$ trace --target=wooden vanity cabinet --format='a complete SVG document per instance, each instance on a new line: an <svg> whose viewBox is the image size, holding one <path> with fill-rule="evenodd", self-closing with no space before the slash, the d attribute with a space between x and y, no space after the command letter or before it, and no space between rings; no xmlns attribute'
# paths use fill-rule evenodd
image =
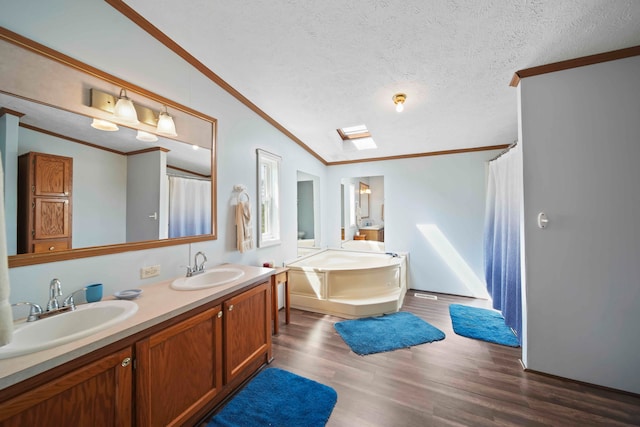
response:
<svg viewBox="0 0 640 427"><path fill-rule="evenodd" d="M136 384L137 426L156 426L181 425L197 411L206 406L222 388L222 307L218 305L136 343Z"/></svg>
<svg viewBox="0 0 640 427"><path fill-rule="evenodd" d="M271 348L271 287L268 281L249 288L211 306L202 306L182 315L182 320L172 319L123 340L127 348L86 364L76 358L69 368L60 367L16 386L19 390L10 395L0 392L0 426L58 426L62 425L85 426L161 426L194 425L263 365L267 363ZM64 373L57 378L55 372L60 370Z"/></svg>
<svg viewBox="0 0 640 427"><path fill-rule="evenodd" d="M360 229L360 235L366 237L366 240L384 242L384 228L377 230Z"/></svg>
<svg viewBox="0 0 640 427"><path fill-rule="evenodd" d="M17 245L18 253L53 252L72 248L71 240L72 214L72 176L73 158L34 152L29 152L18 157L18 202Z"/></svg>
<svg viewBox="0 0 640 427"><path fill-rule="evenodd" d="M37 426L41 427L52 426L101 426L126 427L132 425L132 380L133 358L132 349L128 347L108 355L39 386L28 390L0 404L0 426L11 427Z"/></svg>
<svg viewBox="0 0 640 427"><path fill-rule="evenodd" d="M225 363L225 383L239 382L247 377L258 367L266 362L271 349L271 287L268 281L232 298L223 303L225 328L224 341Z"/></svg>
<svg viewBox="0 0 640 427"><path fill-rule="evenodd" d="M160 331L136 343L136 426L190 425L196 422L212 409L238 385L266 363L271 344L270 323L270 283L263 283L228 299L221 304Z"/></svg>

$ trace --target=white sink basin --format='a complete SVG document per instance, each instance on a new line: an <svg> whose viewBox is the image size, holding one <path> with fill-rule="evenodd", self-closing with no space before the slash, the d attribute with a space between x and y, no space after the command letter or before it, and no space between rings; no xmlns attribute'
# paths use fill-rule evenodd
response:
<svg viewBox="0 0 640 427"><path fill-rule="evenodd" d="M240 269L232 267L219 267L208 270L204 273L190 277L184 277L174 280L171 284L171 288L178 290L196 290L218 286L229 283L238 279L244 275L244 271Z"/></svg>
<svg viewBox="0 0 640 427"><path fill-rule="evenodd" d="M385 225L373 225L369 226L359 227L359 229L364 230L379 230L385 227L383 226Z"/></svg>
<svg viewBox="0 0 640 427"><path fill-rule="evenodd" d="M58 346L88 336L112 326L130 317L137 312L138 308L137 304L130 301L112 300L78 305L75 311L71 311L45 318L32 322L26 322L15 327L12 342L0 348L0 359L10 358Z"/></svg>

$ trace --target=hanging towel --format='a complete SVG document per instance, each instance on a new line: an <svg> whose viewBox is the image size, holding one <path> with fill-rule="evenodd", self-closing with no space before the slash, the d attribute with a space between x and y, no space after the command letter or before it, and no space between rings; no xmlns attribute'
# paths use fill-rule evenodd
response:
<svg viewBox="0 0 640 427"><path fill-rule="evenodd" d="M253 249L253 242L251 218L251 206L249 201L242 201L238 200L236 207L237 244L237 247L240 252L243 253L249 250Z"/></svg>
<svg viewBox="0 0 640 427"><path fill-rule="evenodd" d="M13 335L13 323L12 310L9 301L10 288L9 283L8 266L5 223L4 204L4 176L1 161L0 163L0 346L10 343Z"/></svg>

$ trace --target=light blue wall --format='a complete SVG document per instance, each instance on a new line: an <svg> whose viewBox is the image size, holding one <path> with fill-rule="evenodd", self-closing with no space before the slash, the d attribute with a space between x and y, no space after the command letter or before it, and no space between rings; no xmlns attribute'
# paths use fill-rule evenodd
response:
<svg viewBox="0 0 640 427"><path fill-rule="evenodd" d="M486 182L486 162L500 151L487 151L365 163L329 167L327 185L330 196L326 201L329 213L325 222L330 247L339 245L340 233L340 183L343 178L374 176L384 176L384 201L385 249L391 251L409 251L410 288L469 296L486 297L486 291L475 289L470 282L475 278L475 284L484 287L483 258L483 236ZM446 239L462 261L463 266L437 241L421 232L421 226L428 226Z"/></svg>
<svg viewBox="0 0 640 427"><path fill-rule="evenodd" d="M410 277L412 287L439 292L468 295L473 293L459 276L458 268L449 266L420 232L418 225L435 225L449 241L476 279L482 278L482 232L484 213L485 162L497 152L484 152L326 167L304 150L125 18L103 1L68 0L15 2L2 0L0 25L61 52L218 119L217 140L217 215L218 239L214 241L11 269L12 301L27 300L45 303L48 283L55 276L61 279L65 293L91 282L104 282L106 294L182 275L193 254L200 250L206 252L211 265L227 262L259 265L264 261L273 261L277 264L296 258L297 222L296 214L297 170L319 176L321 245L337 247L340 242L340 179L344 177L369 176L384 176L385 238L390 250L411 252ZM245 184L254 204L253 215L256 219L256 147L282 156L281 170L282 244L241 254L235 249L234 184ZM161 264L161 276L150 279L140 280L140 267Z"/></svg>
<svg viewBox="0 0 640 427"><path fill-rule="evenodd" d="M0 4L0 25L63 53L218 119L217 139L218 239L193 245L185 245L16 268L10 269L11 301L27 300L46 304L48 282L57 276L62 282L65 293L91 282L104 282L106 294L184 275L183 265L190 263L196 251L205 250L210 265L233 262L257 265L266 260L272 260L279 264L296 256L296 171L300 169L325 179L326 167L262 119L198 72L103 1L66 0L13 2L2 0ZM245 184L252 198L255 219L256 167L255 148L260 148L282 155L282 220L283 245L241 253L235 250L234 198L233 184ZM140 267L161 264L161 276L140 280Z"/></svg>

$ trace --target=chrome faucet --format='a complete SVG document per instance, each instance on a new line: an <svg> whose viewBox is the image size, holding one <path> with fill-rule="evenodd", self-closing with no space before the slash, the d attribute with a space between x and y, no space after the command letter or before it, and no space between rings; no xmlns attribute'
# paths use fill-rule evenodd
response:
<svg viewBox="0 0 640 427"><path fill-rule="evenodd" d="M55 278L50 282L49 291L49 300L47 304L47 311L59 310L59 303L57 297L62 296L61 283L59 279Z"/></svg>
<svg viewBox="0 0 640 427"><path fill-rule="evenodd" d="M205 263L207 262L207 258L205 254L200 251L195 254L194 259L194 263L193 267L191 267L187 266L187 272L186 276L189 277L202 273L205 271ZM198 259L200 255L202 258L202 260L201 264L198 264Z"/></svg>
<svg viewBox="0 0 640 427"><path fill-rule="evenodd" d="M38 320L43 313L43 310L41 306L35 303L27 302L20 302L12 304L12 307L27 305L30 306L30 312L28 317L27 318L27 322L32 322Z"/></svg>

